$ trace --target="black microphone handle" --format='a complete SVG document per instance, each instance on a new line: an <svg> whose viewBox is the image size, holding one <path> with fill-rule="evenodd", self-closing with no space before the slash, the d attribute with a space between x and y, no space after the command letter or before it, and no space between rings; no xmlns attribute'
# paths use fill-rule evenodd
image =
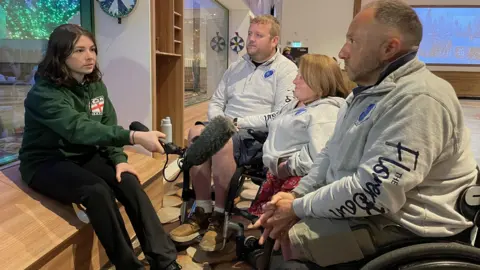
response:
<svg viewBox="0 0 480 270"><path fill-rule="evenodd" d="M173 154L182 155L183 157L184 151L184 150L176 145L172 143L168 143L162 138L158 140L164 149L166 154ZM129 125L129 129L133 131L146 132L150 131L147 127L140 122L136 121L134 121Z"/></svg>

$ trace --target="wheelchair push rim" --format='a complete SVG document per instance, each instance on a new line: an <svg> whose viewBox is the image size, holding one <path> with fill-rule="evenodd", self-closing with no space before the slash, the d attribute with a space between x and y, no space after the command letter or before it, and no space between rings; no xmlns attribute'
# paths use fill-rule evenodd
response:
<svg viewBox="0 0 480 270"><path fill-rule="evenodd" d="M363 266L360 270L378 270L391 269L408 270L433 269L434 261L436 264L435 269L450 269L448 268L440 268L441 266L450 264L453 267L462 265L467 268L450 268L453 269L480 269L480 249L475 247L469 246L465 244L455 243L428 243L424 244L419 244L398 249L384 254L372 260Z"/></svg>

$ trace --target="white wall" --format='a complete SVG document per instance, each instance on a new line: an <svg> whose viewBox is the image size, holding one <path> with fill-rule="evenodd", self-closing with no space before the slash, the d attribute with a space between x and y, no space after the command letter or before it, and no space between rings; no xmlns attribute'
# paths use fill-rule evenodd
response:
<svg viewBox="0 0 480 270"><path fill-rule="evenodd" d="M287 46L287 42L296 41L301 41L303 47L309 47L309 52L325 54L332 56L337 56L340 49L343 45L348 27L352 19L353 9L353 0L303 0L299 1L289 0L284 0L281 6L279 17L282 29L281 34L281 47ZM411 5L480 5L480 0L405 0ZM430 69L436 71L461 71L480 72L480 67L467 67L429 66ZM362 6L374 1L375 0L362 0Z"/></svg>
<svg viewBox="0 0 480 270"><path fill-rule="evenodd" d="M235 32L238 32L239 36L243 38L246 46L249 24L250 26L250 18L254 16L253 14L243 0L216 0L219 2L229 10L229 35L230 36L226 37L228 53L228 66L229 66L236 61L246 53L246 47L240 52L238 54L230 49L229 44L231 38L235 36Z"/></svg>
<svg viewBox="0 0 480 270"><path fill-rule="evenodd" d="M210 23L206 24L206 29L205 33L206 38L203 42L205 47L206 55L207 79L207 96L211 97L216 89L224 73L229 66L224 64L227 62L228 53L224 51L218 52L211 49L210 44L210 40L217 35L217 31L224 39L228 44L228 30L225 24L227 22L226 13L222 12L217 12L216 15L217 18L210 20ZM225 50L229 51L229 47L227 43Z"/></svg>
<svg viewBox="0 0 480 270"><path fill-rule="evenodd" d="M408 4L413 5L476 5L480 6L480 0L405 0ZM476 72L480 72L480 67L470 67L454 66L456 67L448 66L429 66L429 69L433 71L459 71ZM362 6L374 1L375 0L362 0Z"/></svg>
<svg viewBox="0 0 480 270"><path fill-rule="evenodd" d="M185 67L191 67L194 59L194 34L199 34L199 50L200 64L202 68L206 68L206 88L208 97L212 96L220 81L227 67L226 63L229 51L228 43L222 52L217 52L210 48L210 41L218 34L228 42L228 23L227 12L217 6L207 8L201 7L199 12L192 9L185 9L183 17L184 19L184 51ZM194 29L193 20L195 16L199 16L200 22L199 29Z"/></svg>
<svg viewBox="0 0 480 270"><path fill-rule="evenodd" d="M233 9L229 11L229 36L226 40L228 44L227 43L228 55L228 65L232 64L245 54L246 54L246 44L248 35L248 31L250 23L250 19L253 14L247 9ZM238 32L239 36L243 38L245 42L245 48L241 52L237 53L230 49L229 44L230 39L235 36L235 32Z"/></svg>
<svg viewBox="0 0 480 270"><path fill-rule="evenodd" d="M239 36L243 38L246 46L249 24L250 26L250 19L255 16L253 14L243 0L216 0L219 2L229 10L229 35L230 36L226 37L228 53L228 66L229 66L236 61L246 53L246 47L240 52L238 54L230 49L229 44L231 38L235 36L235 32L238 32Z"/></svg>
<svg viewBox="0 0 480 270"><path fill-rule="evenodd" d="M152 101L151 44L150 1L138 1L138 5L131 15L122 19L122 24L118 24L116 19L109 16L102 11L97 1L94 2L95 32L99 53L98 58L100 69L104 75L103 79L108 89L110 98L115 107L120 125L127 128L132 121L140 121L150 128L152 127Z"/></svg>
<svg viewBox="0 0 480 270"><path fill-rule="evenodd" d="M281 19L281 47L285 46L292 41L298 41L302 42L302 47L309 47L309 53L319 53L337 57L339 52L345 41L345 36L353 16L353 12L354 0L349 0L284 0L281 7L279 19Z"/></svg>

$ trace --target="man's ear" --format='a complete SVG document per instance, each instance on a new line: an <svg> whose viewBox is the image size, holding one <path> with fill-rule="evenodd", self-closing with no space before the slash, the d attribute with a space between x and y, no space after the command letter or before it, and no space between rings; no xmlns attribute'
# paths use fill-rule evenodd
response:
<svg viewBox="0 0 480 270"><path fill-rule="evenodd" d="M399 38L395 37L391 38L389 38L382 46L382 60L389 60L395 57L402 49L402 42Z"/></svg>
<svg viewBox="0 0 480 270"><path fill-rule="evenodd" d="M272 42L273 42L275 47L278 46L279 40L279 36L276 36L272 38Z"/></svg>

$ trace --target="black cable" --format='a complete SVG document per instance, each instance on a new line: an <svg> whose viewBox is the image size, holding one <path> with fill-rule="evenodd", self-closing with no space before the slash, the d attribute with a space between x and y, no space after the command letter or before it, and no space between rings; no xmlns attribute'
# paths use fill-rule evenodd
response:
<svg viewBox="0 0 480 270"><path fill-rule="evenodd" d="M165 174L166 169L168 166L169 155L167 153L166 156L166 162L165 162L162 174L163 174L163 178L166 179L164 180L170 183L176 181L181 173L181 169L180 170L177 174L174 179L168 179ZM179 165L179 161L181 160L177 159L177 165ZM180 166L178 167L181 168Z"/></svg>

